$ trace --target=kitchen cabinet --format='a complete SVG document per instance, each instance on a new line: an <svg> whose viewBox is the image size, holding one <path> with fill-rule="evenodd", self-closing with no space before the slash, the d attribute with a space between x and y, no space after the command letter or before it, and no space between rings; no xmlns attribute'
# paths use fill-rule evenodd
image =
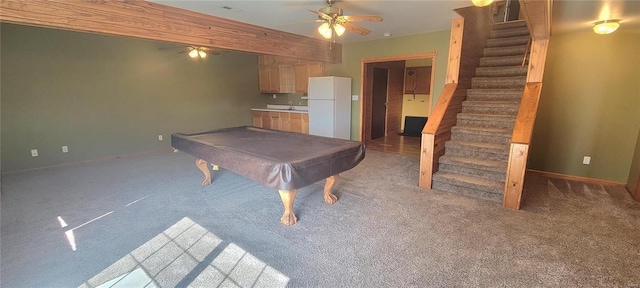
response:
<svg viewBox="0 0 640 288"><path fill-rule="evenodd" d="M267 112L270 114L268 114L270 118L270 129L278 130L282 130L281 128L280 117L280 113L278 112Z"/></svg>
<svg viewBox="0 0 640 288"><path fill-rule="evenodd" d="M405 67L404 84L404 94L430 94L431 74L432 67L428 66L422 66L418 67Z"/></svg>
<svg viewBox="0 0 640 288"><path fill-rule="evenodd" d="M301 127L302 131L301 133L305 134L309 134L309 119L308 114L302 114L301 121Z"/></svg>
<svg viewBox="0 0 640 288"><path fill-rule="evenodd" d="M287 131L302 133L302 128L301 124L302 124L301 118L302 114L300 113L288 113L290 114L289 125L289 130Z"/></svg>
<svg viewBox="0 0 640 288"><path fill-rule="evenodd" d="M261 93L295 93L295 65L283 65L259 65L259 87Z"/></svg>
<svg viewBox="0 0 640 288"><path fill-rule="evenodd" d="M308 93L308 81L309 77L325 76L324 66L322 62L303 62L295 65L295 89L296 93Z"/></svg>
<svg viewBox="0 0 640 288"><path fill-rule="evenodd" d="M279 123L280 125L278 130L287 131L291 131L291 115L294 113L282 112L278 112L280 121Z"/></svg>
<svg viewBox="0 0 640 288"><path fill-rule="evenodd" d="M310 77L322 76L326 75L326 66L323 62L303 60L279 56L267 55L259 55L259 85L261 93L307 93L308 79Z"/></svg>
<svg viewBox="0 0 640 288"><path fill-rule="evenodd" d="M270 112L266 111L252 111L252 124L253 126L262 128L271 129L272 125L271 126L272 121L271 119Z"/></svg>
<svg viewBox="0 0 640 288"><path fill-rule="evenodd" d="M264 113L261 111L252 111L252 125L256 127L263 127L262 114Z"/></svg>
<svg viewBox="0 0 640 288"><path fill-rule="evenodd" d="M265 111L252 111L252 125L256 127L293 132L308 134L308 114L304 113L287 112Z"/></svg>

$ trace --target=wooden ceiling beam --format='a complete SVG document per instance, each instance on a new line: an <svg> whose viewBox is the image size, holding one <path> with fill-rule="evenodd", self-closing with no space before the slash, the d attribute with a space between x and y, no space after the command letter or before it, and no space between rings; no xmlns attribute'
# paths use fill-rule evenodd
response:
<svg viewBox="0 0 640 288"><path fill-rule="evenodd" d="M329 41L311 38L221 18L151 2L141 1L85 0L70 1L66 0L0 0L0 21L10 23L50 28L137 38L238 51L260 54L275 55L315 61L338 63L342 61L342 46L338 43L329 44Z"/></svg>

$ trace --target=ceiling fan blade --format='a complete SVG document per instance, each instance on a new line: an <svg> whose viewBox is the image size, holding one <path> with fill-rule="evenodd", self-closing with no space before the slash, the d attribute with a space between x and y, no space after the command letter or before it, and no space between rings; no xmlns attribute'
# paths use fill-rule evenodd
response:
<svg viewBox="0 0 640 288"><path fill-rule="evenodd" d="M348 22L382 22L383 20L382 16L376 15L364 15L352 16L348 16L344 15L346 16L340 16L341 19L343 19Z"/></svg>
<svg viewBox="0 0 640 288"><path fill-rule="evenodd" d="M370 34L371 31L369 30L349 22L345 22L341 25L345 28L361 35L366 35Z"/></svg>
<svg viewBox="0 0 640 288"><path fill-rule="evenodd" d="M220 55L221 51L222 50L210 48L202 48L203 51L208 54L213 55Z"/></svg>
<svg viewBox="0 0 640 288"><path fill-rule="evenodd" d="M321 18L326 20L330 20L333 18L329 15L318 11L312 10L307 10L317 15Z"/></svg>

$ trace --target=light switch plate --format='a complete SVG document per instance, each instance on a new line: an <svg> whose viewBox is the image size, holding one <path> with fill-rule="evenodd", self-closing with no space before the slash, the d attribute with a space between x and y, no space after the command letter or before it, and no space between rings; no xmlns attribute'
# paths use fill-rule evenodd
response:
<svg viewBox="0 0 640 288"><path fill-rule="evenodd" d="M359 95L352 95L352 101L358 101Z"/></svg>

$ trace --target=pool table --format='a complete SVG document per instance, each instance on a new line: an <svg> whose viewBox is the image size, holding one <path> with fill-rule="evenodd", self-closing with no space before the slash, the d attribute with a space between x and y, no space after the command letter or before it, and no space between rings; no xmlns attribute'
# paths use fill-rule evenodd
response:
<svg viewBox="0 0 640 288"><path fill-rule="evenodd" d="M280 222L285 225L293 225L298 221L293 211L293 205L298 189L325 179L324 194L324 201L329 204L335 203L338 199L331 191L341 173L358 165L365 158L365 146L362 142L345 140L284 131L266 129L249 126L242 126L195 133L175 133L171 135L171 145L175 149L196 157L196 166L205 175L200 185L205 186L211 184L211 176L208 163L214 165L214 170L219 166L270 187L278 189L284 206L284 212Z"/></svg>

